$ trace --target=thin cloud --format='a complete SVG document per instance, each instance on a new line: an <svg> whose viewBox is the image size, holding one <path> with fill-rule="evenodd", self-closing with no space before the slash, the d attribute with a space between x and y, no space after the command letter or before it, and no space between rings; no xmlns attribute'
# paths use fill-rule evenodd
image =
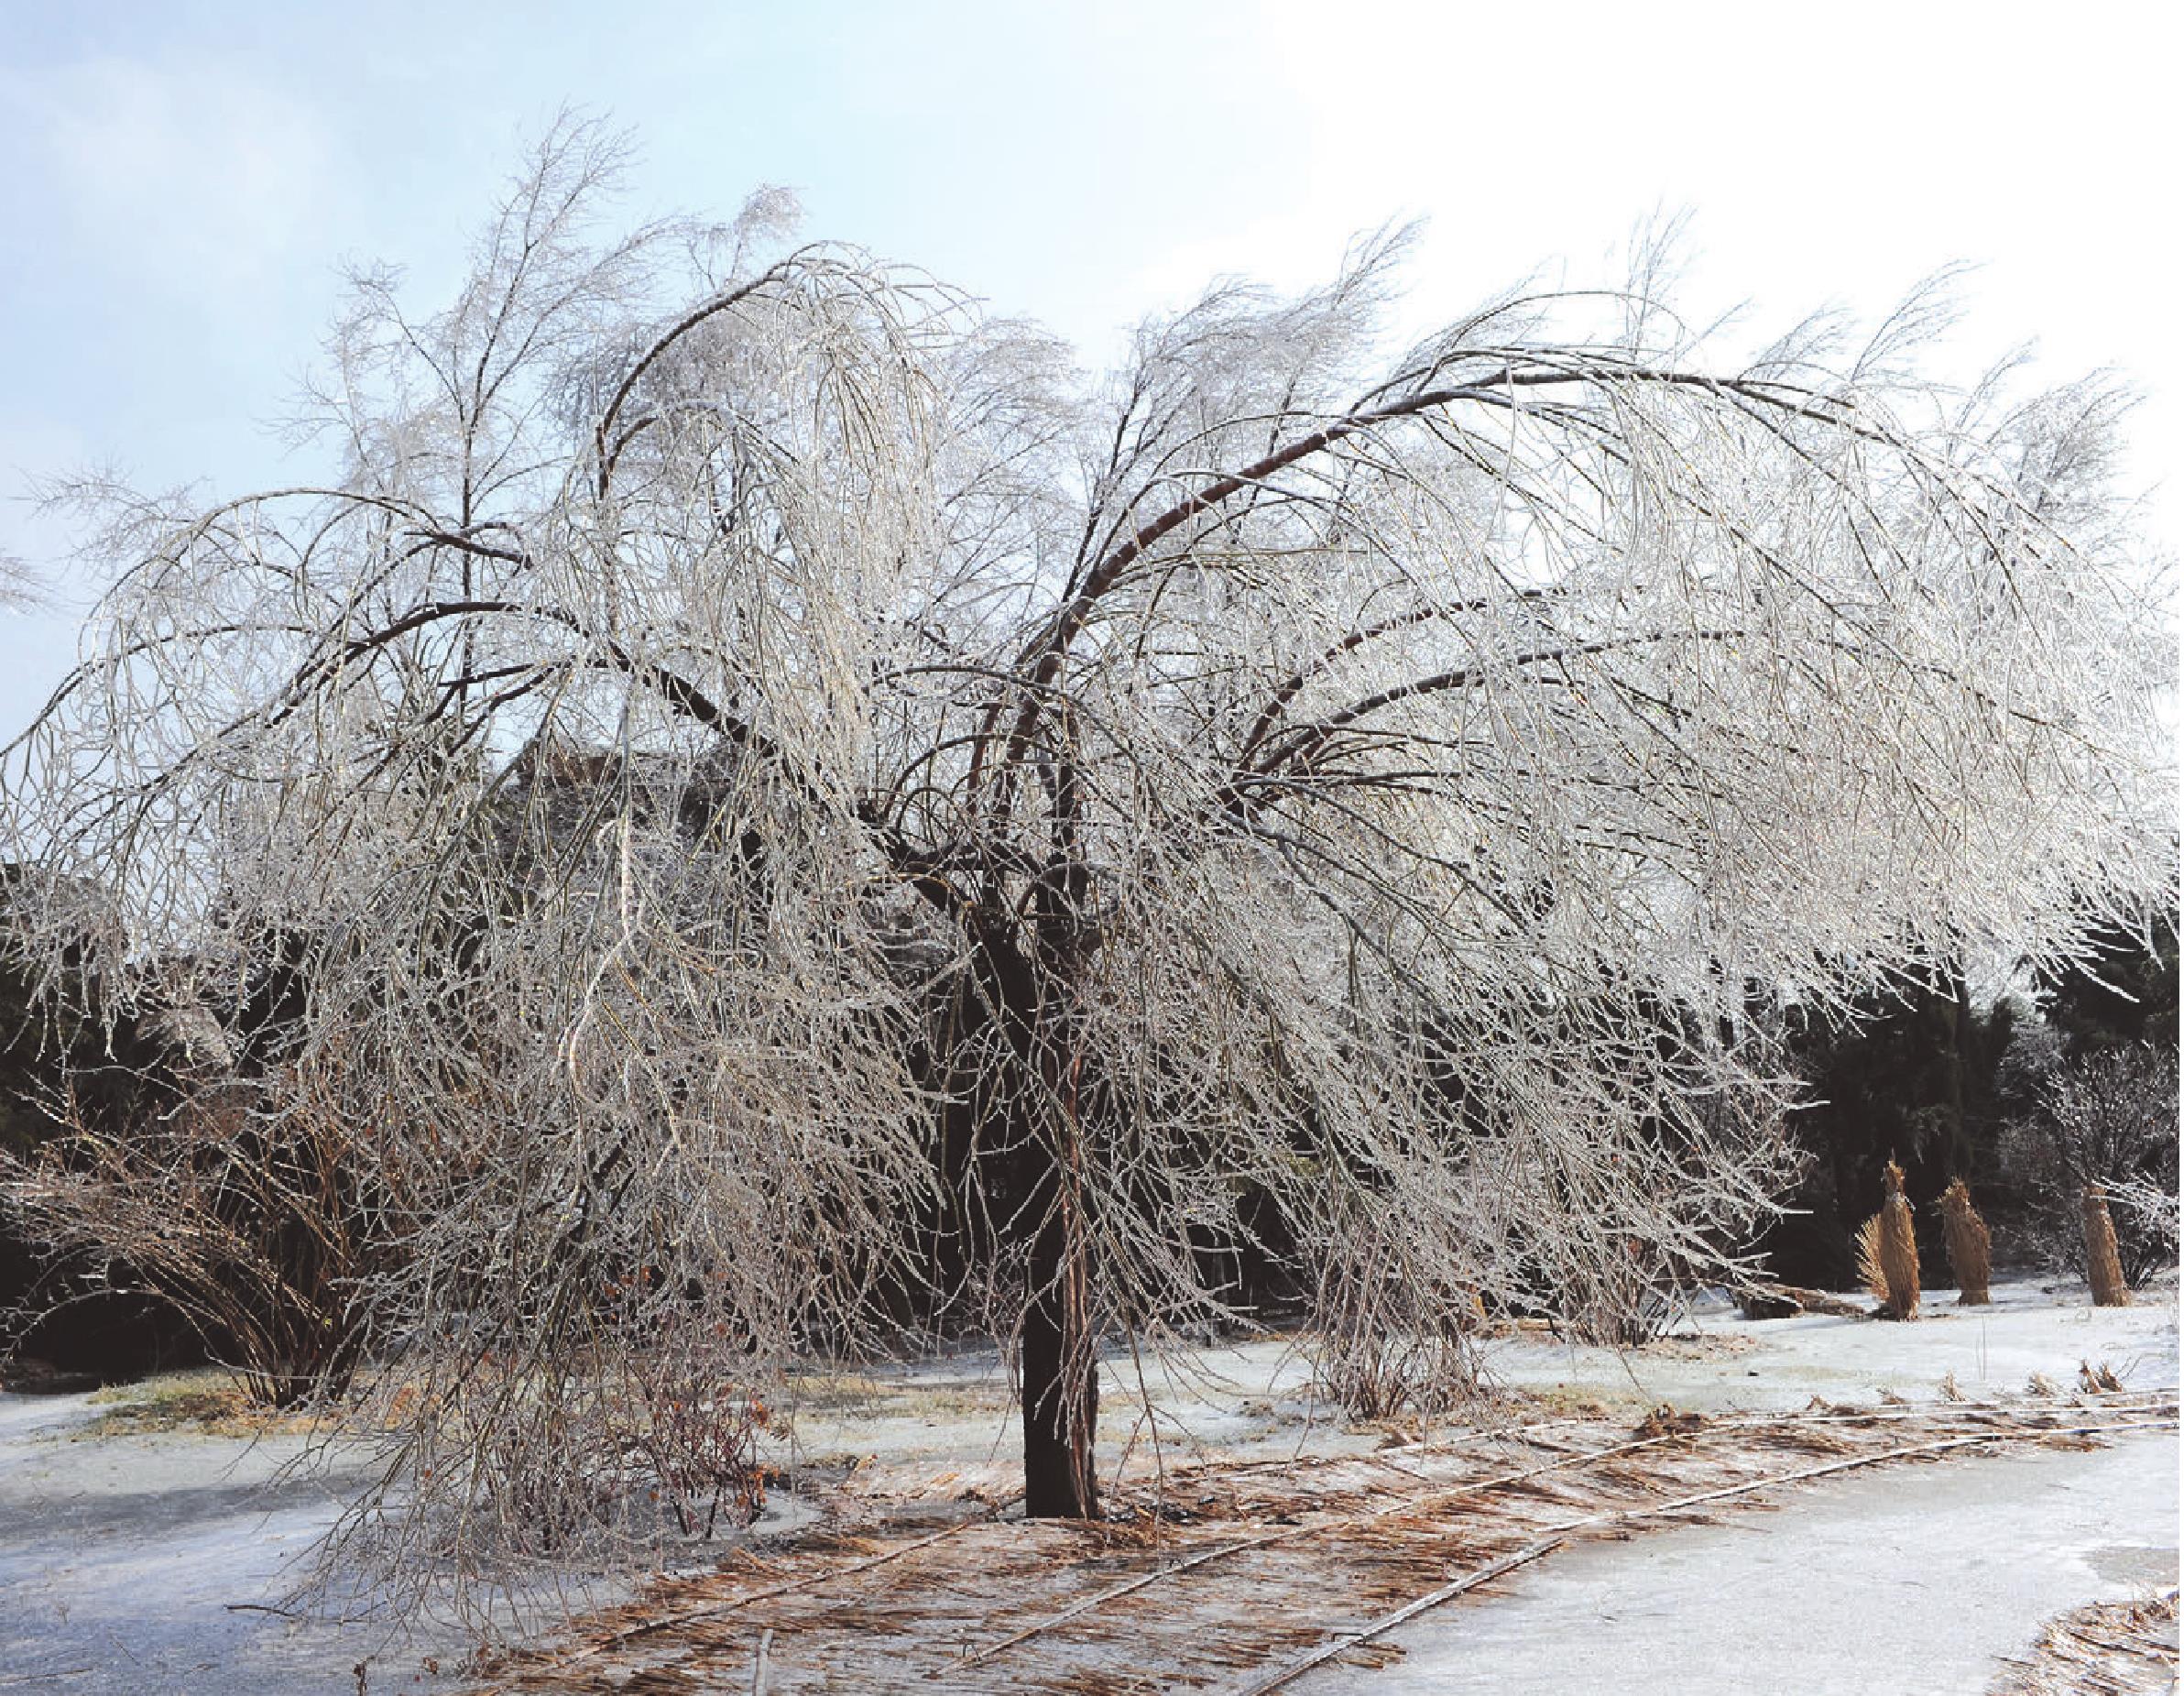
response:
<svg viewBox="0 0 2184 1696"><path fill-rule="evenodd" d="M42 70L36 75L0 71L0 109L14 115L5 126L12 151L43 177L87 253L185 291L229 288L268 276L294 249L300 230L317 223L329 191L333 152L322 126L306 104L278 86L208 59L158 63L106 57Z"/></svg>

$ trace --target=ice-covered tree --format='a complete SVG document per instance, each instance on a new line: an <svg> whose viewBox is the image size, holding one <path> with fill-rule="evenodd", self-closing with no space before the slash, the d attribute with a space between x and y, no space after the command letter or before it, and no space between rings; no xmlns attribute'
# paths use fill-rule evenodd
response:
<svg viewBox="0 0 2184 1696"><path fill-rule="evenodd" d="M2146 1044L2101 1048L2058 1067L2039 1082L2031 1111L2006 1128L2003 1155L2011 1176L2027 1191L2037 1247L2055 1264L2084 1275L2089 1270L2088 1194L2099 1194L2114 1216L2102 1229L2120 1241L2120 1275L2135 1286L2164 1266L2176 1264L2178 1245L2179 1080L2175 1049Z"/></svg>
<svg viewBox="0 0 2184 1696"><path fill-rule="evenodd" d="M1406 348L1385 345L1400 236L1362 242L1329 285L1293 298L1232 284L1139 329L1118 369L1089 378L1052 338L850 247L786 245L787 205L762 195L730 226L605 227L615 148L584 125L556 130L485 228L452 306L412 316L391 274L358 275L309 416L337 477L213 503L88 487L114 577L79 668L13 753L16 852L113 899L114 981L185 962L219 999L278 955L310 986L254 1111L348 1133L389 1259L364 1304L410 1426L404 1500L430 1513L627 1524L625 1372L664 1351L700 1390L859 1333L923 1277L924 1304L974 1303L1020 1362L1029 1510L1091 1511L1099 1340L1220 1317L1232 1304L1209 1250L1256 1242L1417 1323L1474 1299L1610 1306L1664 1273L1718 1264L1772 1180L1781 1092L1746 1013L1754 991L1818 1005L1994 938L2044 957L2159 874L2169 801L2148 728L2169 638L2102 484L2114 398L2083 386L2013 406L1935 387L1912 362L1938 310L1926 296L1863 341L1822 320L1728 367L1644 276L1618 292L1510 295Z"/></svg>

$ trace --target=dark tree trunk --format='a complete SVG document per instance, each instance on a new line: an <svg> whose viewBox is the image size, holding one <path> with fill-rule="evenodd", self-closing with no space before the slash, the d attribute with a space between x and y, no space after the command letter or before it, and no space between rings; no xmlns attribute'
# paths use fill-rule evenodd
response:
<svg viewBox="0 0 2184 1696"><path fill-rule="evenodd" d="M987 1079L984 1109L996 1131L988 1146L1005 1151L994 1173L1011 1216L1032 1233L1024 1247L1025 1304L1019 1331L1027 1515L1033 1517L1094 1518L1099 1508L1094 1453L1097 1412L1097 1373L1079 1119L1084 1055L1072 1029L1073 987L1084 938L1076 915L1085 896L1082 867L1065 862L1037 887L1028 947L1020 946L1010 917L982 913L973 925L977 965L994 1016L1002 1021L1018 1076Z"/></svg>
<svg viewBox="0 0 2184 1696"><path fill-rule="evenodd" d="M1093 1450L1097 1416L1097 1376L1091 1319L1090 1265L1084 1225L1076 1143L1076 1082L1054 1000L1041 995L1041 976L999 925L979 927L977 964L987 994L965 1002L960 1037L970 1040L989 1018L1001 1022L1015 1067L966 1078L972 1148L981 1150L995 1219L1018 1221L1032 1234L1020 1242L1026 1296L1019 1330L1026 1510L1030 1517L1095 1517L1098 1508ZM1011 1259L1006 1227L985 1252ZM1032 1101L1066 1102L1065 1116L1043 1115Z"/></svg>
<svg viewBox="0 0 2184 1696"><path fill-rule="evenodd" d="M1093 1454L1097 1416L1097 1366L1087 1319L1087 1269L1081 1248L1072 1248L1065 1220L1057 1211L1041 1230L1029 1268L1032 1287L1022 1322L1020 1357L1027 1515L1033 1517L1091 1518L1097 1513L1097 1483Z"/></svg>
<svg viewBox="0 0 2184 1696"><path fill-rule="evenodd" d="M1073 1058L1048 1073L1047 1094L1064 1104L1064 1115L1052 1128L1059 1147L1034 1137L1026 1145L1037 1165L1028 1189L1033 1201L1024 1217L1038 1220L1027 1264L1028 1289L1020 1346L1028 1516L1092 1518L1098 1513L1094 1452L1097 1410L1097 1368L1091 1315L1090 1266L1083 1209L1077 1064ZM1060 1059L1060 1047L1049 1042L1043 1049L1051 1067Z"/></svg>

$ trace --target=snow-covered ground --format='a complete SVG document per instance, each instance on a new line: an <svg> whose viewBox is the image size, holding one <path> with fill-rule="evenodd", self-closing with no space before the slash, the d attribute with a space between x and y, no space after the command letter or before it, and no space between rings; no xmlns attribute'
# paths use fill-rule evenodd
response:
<svg viewBox="0 0 2184 1696"><path fill-rule="evenodd" d="M1901 1324L1816 1315L1770 1321L1743 1321L1725 1300L1704 1301L1664 1342L1623 1355L1527 1338L1491 1345L1490 1368L1506 1383L1537 1389L1560 1384L1708 1413L1727 1408L1775 1409L1801 1406L1815 1394L1831 1401L1870 1399L1883 1389L1914 1400L1935 1397L1947 1377L1970 1399L2024 1390L2036 1373L2066 1390L2075 1384L2080 1364L2109 1365L2129 1388L2168 1387L2178 1383L2179 1351L2175 1286L2147 1295L2137 1307L2104 1309L2085 1305L2082 1289L2016 1278L1996 1282L1991 1306L1960 1308L1954 1290L1927 1291L1916 1323Z"/></svg>
<svg viewBox="0 0 2184 1696"><path fill-rule="evenodd" d="M2178 1439L2167 1432L2091 1453L2043 1452L1892 1471L1809 1488L1783 1511L1562 1552L1507 1582L1503 1593L1425 1617L1403 1637L1408 1661L1380 1674L1328 1674L1320 1690L1589 1690L1610 1665L1617 1691L1823 1690L1858 1666L1860 1690L1981 1690L1999 1657L2029 1643L2047 1616L2176 1573ZM363 1661L366 1692L444 1689L460 1656L452 1637L390 1643L380 1627L300 1622L257 1609L279 1601L291 1560L333 1518L340 1478L279 1478L294 1439L245 1443L204 1435L83 1437L98 1409L80 1396L0 1396L0 1688L79 1692L270 1691L351 1696ZM2019 1280L2000 1285L1992 1308L1959 1308L1940 1291L1913 1326L1822 1317L1746 1322L1724 1303L1704 1304L1663 1341L1622 1356L1526 1332L1489 1345L1488 1369L1534 1408L1603 1403L1634 1414L1663 1403L1702 1411L1940 1396L1945 1379L1972 1400L2024 1389L2035 1373L2067 1390L2084 1362L2140 1390L2179 1381L2174 1288L2124 1310L2088 1308L2078 1291ZM1016 1471L1010 1395L990 1351L842 1380L808 1379L793 1401L798 1457L857 1467L855 1487L896 1496L1006 1495ZM1166 1459L1371 1449L1386 1433L1345 1430L1336 1411L1310 1394L1310 1365L1294 1346L1268 1340L1141 1364L1158 1422L1143 1418L1139 1362L1124 1352L1106 1363L1102 1418L1104 1465L1147 1462L1156 1428ZM1585 1646L1580 1661L1545 1661L1549 1638Z"/></svg>

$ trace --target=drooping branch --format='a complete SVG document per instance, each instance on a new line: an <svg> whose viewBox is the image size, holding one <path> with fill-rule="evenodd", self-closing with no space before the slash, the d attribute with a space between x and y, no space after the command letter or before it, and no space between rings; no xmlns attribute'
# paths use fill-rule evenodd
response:
<svg viewBox="0 0 2184 1696"><path fill-rule="evenodd" d="M1021 756L1042 708L1038 690L1052 685L1070 647L1097 606L1160 542L1197 516L1217 510L1239 494L1262 489L1281 473L1385 425L1468 403L1516 411L1523 390L1564 386L1600 387L1620 383L1699 390L1773 411L1811 416L1818 410L1840 416L1843 406L1840 399L1783 382L1723 378L1702 373L1650 368L1636 363L1602 363L1595 353L1542 368L1517 370L1513 356L1502 369L1460 386L1435 387L1338 417L1235 472L1221 475L1141 527L1102 558L1020 658L1019 665L1031 685L1019 707L1007 748L1010 760ZM1851 418L1841 427L1892 447L1901 445L1886 432ZM989 727L1004 706L998 699L988 714Z"/></svg>

